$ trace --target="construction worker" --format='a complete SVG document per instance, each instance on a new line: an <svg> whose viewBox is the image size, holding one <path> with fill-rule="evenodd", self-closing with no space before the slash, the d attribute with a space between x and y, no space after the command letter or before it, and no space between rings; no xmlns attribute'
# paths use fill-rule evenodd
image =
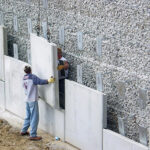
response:
<svg viewBox="0 0 150 150"><path fill-rule="evenodd" d="M59 99L60 107L63 109L65 109L65 79L69 78L68 77L68 72L69 64L67 60L62 56L62 52L61 48L59 48L57 49L58 53L58 67L57 67L59 75Z"/></svg>
<svg viewBox="0 0 150 150"><path fill-rule="evenodd" d="M26 116L23 127L21 131L21 135L29 135L28 128L31 127L29 140L40 140L43 138L39 136L37 136L37 129L39 120L39 116L38 99L38 86L36 85L42 85L52 83L56 82L55 81L55 80L52 76L50 79L46 80L41 79L36 76L37 75L32 74L31 67L29 66L25 66L24 71L26 73L23 78L23 86L25 90L26 100Z"/></svg>

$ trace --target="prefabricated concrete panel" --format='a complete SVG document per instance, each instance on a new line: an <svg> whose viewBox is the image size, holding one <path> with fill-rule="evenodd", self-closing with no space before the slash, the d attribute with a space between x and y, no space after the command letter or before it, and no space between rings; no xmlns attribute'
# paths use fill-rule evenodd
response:
<svg viewBox="0 0 150 150"><path fill-rule="evenodd" d="M3 56L4 58L3 54L4 56L4 38L3 31L3 27L0 27L0 79L3 80L4 80L4 61Z"/></svg>
<svg viewBox="0 0 150 150"><path fill-rule="evenodd" d="M64 119L65 115L64 110L56 109L53 108L46 103L42 100L39 100L39 109L40 115L39 128L49 133L53 136L57 136L58 137L63 141L64 141Z"/></svg>
<svg viewBox="0 0 150 150"><path fill-rule="evenodd" d="M103 117L104 113L103 114L103 110L107 110L103 107L104 100L103 102L103 95L101 92L94 90L82 85L72 81L66 80L65 85L66 96L65 117L65 141L72 144L79 148L83 150L102 150L102 140L103 126L103 122L106 122Z"/></svg>
<svg viewBox="0 0 150 150"><path fill-rule="evenodd" d="M40 97L53 107L59 107L59 98L58 91L59 93L58 86L58 79L57 62L58 64L57 57L57 49L55 44L47 42L47 40L43 38L37 36L33 34L30 34L31 40L31 61L33 73L43 79L47 79L51 77L52 76L56 78L55 83L52 83L48 85L40 86L39 89L39 93Z"/></svg>
<svg viewBox="0 0 150 150"><path fill-rule="evenodd" d="M148 147L145 146L141 144L127 138L119 134L109 130L105 129L103 129L103 150L148 150Z"/></svg>
<svg viewBox="0 0 150 150"><path fill-rule="evenodd" d="M5 84L6 102L6 109L20 117L23 118L25 117L25 95L23 87L23 80L24 72L23 70L25 65L30 65L28 64L27 64L14 58L7 56L4 57L5 61Z"/></svg>
<svg viewBox="0 0 150 150"><path fill-rule="evenodd" d="M3 80L4 82L4 53L7 54L7 37L6 34L7 36L6 29L4 26L0 26L0 80Z"/></svg>
<svg viewBox="0 0 150 150"><path fill-rule="evenodd" d="M22 118L26 117L25 116L25 95L23 87L23 80L24 72L23 70L25 65L30 65L28 64L18 60L11 57L5 56L5 73L6 79L5 83L6 91L6 109L18 116ZM51 107L44 101L40 99L39 102L40 119L39 124L39 128L43 129L44 130L54 136L57 136L61 138L61 140L64 140L64 111L58 109L58 110ZM0 83L0 91L1 93L1 81ZM0 93L0 98L1 98L1 94ZM0 104L1 106L1 101Z"/></svg>
<svg viewBox="0 0 150 150"><path fill-rule="evenodd" d="M5 109L5 86L4 81L0 81L0 108Z"/></svg>

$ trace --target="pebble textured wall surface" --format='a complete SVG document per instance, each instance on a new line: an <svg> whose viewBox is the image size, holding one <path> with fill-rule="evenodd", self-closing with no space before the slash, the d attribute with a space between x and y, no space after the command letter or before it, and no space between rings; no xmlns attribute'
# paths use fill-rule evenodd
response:
<svg viewBox="0 0 150 150"><path fill-rule="evenodd" d="M143 126L149 130L150 124L150 54L150 0L81 0L48 0L47 6L43 5L44 0L0 0L0 16L3 16L0 23L4 23L8 30L9 53L11 54L12 49L11 45L14 43L18 44L19 52L19 59L27 62L27 52L30 48L28 29L27 22L27 18L30 18L32 23L32 32L43 36L42 22L47 22L48 34L47 33L48 40L55 43L63 49L64 55L68 60L70 65L69 79L77 81L77 65L81 65L83 70L82 73L82 84L86 85L92 88L96 89L96 75L99 71L102 76L102 82L103 92L107 94L108 108L108 128L118 132L118 117L124 118L125 131L125 135L134 140L139 141L139 126ZM64 25L64 45L59 45L59 29ZM18 32L14 31L14 16L17 16ZM82 40L78 41L77 36L78 31L82 33ZM97 50L97 37L101 37L100 43ZM78 50L77 45L82 43L82 50ZM150 138L149 132L147 132L147 137ZM139 91L144 91L141 95ZM98 50L102 52L97 54Z"/></svg>

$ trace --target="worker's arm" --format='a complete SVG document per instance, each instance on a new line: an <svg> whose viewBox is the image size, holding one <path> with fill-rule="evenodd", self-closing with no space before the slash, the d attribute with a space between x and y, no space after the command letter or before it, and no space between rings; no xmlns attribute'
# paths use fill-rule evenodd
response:
<svg viewBox="0 0 150 150"><path fill-rule="evenodd" d="M55 78L51 77L48 79L48 83L54 83L55 82Z"/></svg>
<svg viewBox="0 0 150 150"><path fill-rule="evenodd" d="M63 69L66 70L69 68L69 63L66 61L64 61L64 65L58 65L57 69L59 70L59 71Z"/></svg>
<svg viewBox="0 0 150 150"><path fill-rule="evenodd" d="M64 63L64 68L66 71L69 67L69 64L66 60Z"/></svg>
<svg viewBox="0 0 150 150"><path fill-rule="evenodd" d="M35 75L32 76L33 82L33 84L37 85L41 85L48 84L48 80L45 80L41 79Z"/></svg>

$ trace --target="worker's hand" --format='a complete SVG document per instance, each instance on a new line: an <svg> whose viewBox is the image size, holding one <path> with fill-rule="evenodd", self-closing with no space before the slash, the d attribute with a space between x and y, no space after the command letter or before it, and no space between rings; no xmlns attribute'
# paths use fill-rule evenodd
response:
<svg viewBox="0 0 150 150"><path fill-rule="evenodd" d="M51 77L52 78L48 79L48 83L54 83L55 82L55 78Z"/></svg>
<svg viewBox="0 0 150 150"><path fill-rule="evenodd" d="M64 69L64 65L58 65L57 70L59 70L59 71L63 69Z"/></svg>

